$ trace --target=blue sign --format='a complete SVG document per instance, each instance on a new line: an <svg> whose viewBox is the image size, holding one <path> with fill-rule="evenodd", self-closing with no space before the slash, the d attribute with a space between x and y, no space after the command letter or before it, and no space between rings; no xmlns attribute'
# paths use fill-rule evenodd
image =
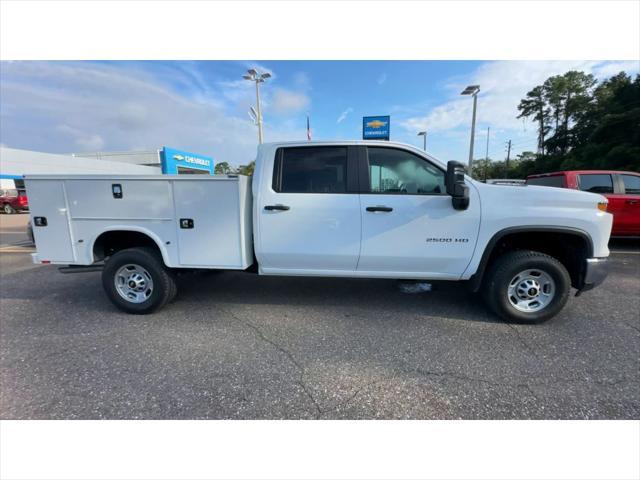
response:
<svg viewBox="0 0 640 480"><path fill-rule="evenodd" d="M370 116L368 117L363 117L363 139L370 139L389 140L390 136L390 116Z"/></svg>
<svg viewBox="0 0 640 480"><path fill-rule="evenodd" d="M162 173L167 174L196 173L203 173L214 174L214 162L212 157L205 156L188 152L182 151L167 147L163 147L160 152L162 168Z"/></svg>

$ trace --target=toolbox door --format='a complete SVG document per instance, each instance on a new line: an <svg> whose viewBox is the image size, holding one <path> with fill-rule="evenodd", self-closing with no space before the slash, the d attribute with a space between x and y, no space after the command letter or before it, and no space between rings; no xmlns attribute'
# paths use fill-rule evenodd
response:
<svg viewBox="0 0 640 480"><path fill-rule="evenodd" d="M31 181L27 180L26 185L29 202L33 232L39 260L47 260L53 263L73 263L75 259L70 229L64 182L60 180L43 180Z"/></svg>

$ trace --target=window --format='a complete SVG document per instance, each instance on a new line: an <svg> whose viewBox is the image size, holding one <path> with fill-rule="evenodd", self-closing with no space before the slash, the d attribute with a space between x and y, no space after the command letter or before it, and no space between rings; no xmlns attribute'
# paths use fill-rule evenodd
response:
<svg viewBox="0 0 640 480"><path fill-rule="evenodd" d="M277 156L277 161L274 176L273 187L276 191L284 193L345 193L347 188L346 176L347 168L347 147L296 147L279 149Z"/></svg>
<svg viewBox="0 0 640 480"><path fill-rule="evenodd" d="M14 189L3 189L5 190L0 190L2 196L9 197L17 197L18 195L18 190Z"/></svg>
<svg viewBox="0 0 640 480"><path fill-rule="evenodd" d="M526 184L529 185L545 186L554 187L563 187L563 175L556 175L554 176L548 176L544 177L530 178L526 180Z"/></svg>
<svg viewBox="0 0 640 480"><path fill-rule="evenodd" d="M370 193L399 194L442 194L446 193L444 172L432 165L424 159L409 152L397 149L370 147L368 151L370 178Z"/></svg>
<svg viewBox="0 0 640 480"><path fill-rule="evenodd" d="M611 175L607 174L581 174L579 177L579 189L585 191L595 193L613 193L613 184Z"/></svg>
<svg viewBox="0 0 640 480"><path fill-rule="evenodd" d="M622 174L621 177L623 181L625 189L625 194L640 195L640 176L624 174Z"/></svg>

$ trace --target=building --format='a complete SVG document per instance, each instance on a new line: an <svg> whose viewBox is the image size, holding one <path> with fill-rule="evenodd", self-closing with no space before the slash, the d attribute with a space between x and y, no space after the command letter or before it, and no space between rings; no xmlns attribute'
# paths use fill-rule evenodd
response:
<svg viewBox="0 0 640 480"><path fill-rule="evenodd" d="M182 174L214 174L214 160L210 157L165 147L154 151L128 152L101 152L63 155L0 147L0 188L24 188L23 175L38 174L125 174L129 175Z"/></svg>
<svg viewBox="0 0 640 480"><path fill-rule="evenodd" d="M160 168L162 173L167 174L214 174L214 162L212 157L179 150L165 146L158 150L144 151L118 152L100 152L72 154L75 157L89 158L106 161L113 161L136 165L152 166Z"/></svg>

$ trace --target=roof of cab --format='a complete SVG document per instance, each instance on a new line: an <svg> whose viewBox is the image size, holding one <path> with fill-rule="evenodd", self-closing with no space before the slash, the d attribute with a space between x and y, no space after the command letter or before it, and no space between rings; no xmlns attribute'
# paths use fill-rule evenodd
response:
<svg viewBox="0 0 640 480"><path fill-rule="evenodd" d="M384 147L398 147L410 150L420 155L425 156L430 160L437 163L446 168L446 163L421 149L413 145L406 143L382 140L329 140L313 141L302 140L298 141L274 142L268 142L258 146L261 148L293 147L304 146L333 146L364 145Z"/></svg>

